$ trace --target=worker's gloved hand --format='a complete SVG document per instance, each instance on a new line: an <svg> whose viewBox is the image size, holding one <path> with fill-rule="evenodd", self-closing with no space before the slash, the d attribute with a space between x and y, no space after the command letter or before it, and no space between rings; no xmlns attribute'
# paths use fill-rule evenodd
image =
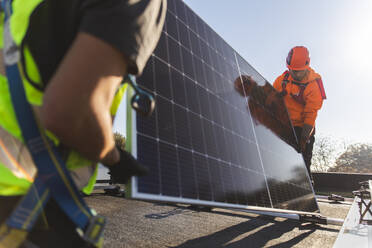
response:
<svg viewBox="0 0 372 248"><path fill-rule="evenodd" d="M248 96L250 95L253 87L258 85L257 84L256 81L251 77L247 75L240 75L234 82L234 87L237 92L243 97Z"/></svg>
<svg viewBox="0 0 372 248"><path fill-rule="evenodd" d="M118 148L120 155L120 161L114 165L108 166L109 170L109 174L111 175L111 179L113 183L126 184L132 176L143 176L147 174L148 173L148 169L140 164L131 154L119 148Z"/></svg>
<svg viewBox="0 0 372 248"><path fill-rule="evenodd" d="M300 141L300 146L301 152L305 152L306 146L307 143L313 131L313 126L312 126L308 124L304 124L302 128L302 131Z"/></svg>

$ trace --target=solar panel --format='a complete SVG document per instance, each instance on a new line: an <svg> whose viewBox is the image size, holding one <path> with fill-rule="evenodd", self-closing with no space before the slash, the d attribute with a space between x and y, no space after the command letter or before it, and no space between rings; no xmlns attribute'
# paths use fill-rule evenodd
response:
<svg viewBox="0 0 372 248"><path fill-rule="evenodd" d="M143 74L138 80L138 84L154 94L156 101L156 109L150 118L143 117L130 110L127 117L130 121L128 138L131 143L132 152L142 164L146 165L150 170L149 175L139 178L133 178L131 184L131 198L195 204L224 207L245 208L252 206L314 212L318 208L302 156L295 149L297 142L282 99L275 94L270 84L213 30L186 5L180 0L168 1L166 24L158 45L147 65ZM248 74L258 83L251 93L239 94L234 87L234 81ZM270 93L273 97L269 100Z"/></svg>

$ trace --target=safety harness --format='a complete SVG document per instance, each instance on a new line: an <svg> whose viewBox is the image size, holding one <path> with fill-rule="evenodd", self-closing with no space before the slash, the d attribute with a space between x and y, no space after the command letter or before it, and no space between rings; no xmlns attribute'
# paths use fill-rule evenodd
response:
<svg viewBox="0 0 372 248"><path fill-rule="evenodd" d="M105 219L101 216L93 214L90 209L82 198L78 189L72 179L69 172L60 156L56 146L49 140L37 119L29 102L27 101L22 79L22 72L20 58L21 56L20 51L10 34L10 17L12 13L11 0L4 0L2 3L5 16L4 21L4 59L8 81L9 89L15 113L26 145L38 170L37 175L27 194L23 197L6 222L0 228L0 247L17 247L22 244L31 230L46 204L50 198L54 199L63 211L76 226L78 232L82 238L92 245L99 247L102 243L102 233L105 223Z"/></svg>
<svg viewBox="0 0 372 248"><path fill-rule="evenodd" d="M288 93L286 89L287 84L290 83L297 85L299 87L299 91L297 94L293 94L291 93L290 95L295 101L304 106L305 104L306 106L306 102L304 98L304 92L308 84L312 82L303 83L297 82L292 80L291 82L288 80L290 75L289 70L285 71L285 75L283 80L282 83L282 90L280 93L281 96L285 97ZM315 81L316 81L318 86L323 100L326 99L326 96L323 84L321 78L316 78Z"/></svg>

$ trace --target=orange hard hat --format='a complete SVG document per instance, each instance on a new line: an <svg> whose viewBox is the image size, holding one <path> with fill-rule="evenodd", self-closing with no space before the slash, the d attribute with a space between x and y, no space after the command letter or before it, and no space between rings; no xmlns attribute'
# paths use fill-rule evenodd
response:
<svg viewBox="0 0 372 248"><path fill-rule="evenodd" d="M286 62L288 69L293 70L304 70L308 68L310 64L310 61L309 52L307 48L303 46L296 46L290 50L287 57Z"/></svg>

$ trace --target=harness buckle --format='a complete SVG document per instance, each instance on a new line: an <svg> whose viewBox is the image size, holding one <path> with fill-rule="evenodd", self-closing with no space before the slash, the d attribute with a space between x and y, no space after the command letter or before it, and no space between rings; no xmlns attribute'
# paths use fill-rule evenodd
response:
<svg viewBox="0 0 372 248"><path fill-rule="evenodd" d="M104 217L99 215L95 215L91 217L88 225L85 231L82 235L82 238L89 243L97 246L99 243L102 236L103 231L106 223L106 221Z"/></svg>
<svg viewBox="0 0 372 248"><path fill-rule="evenodd" d="M3 223L0 227L0 248L16 248L20 246L24 241L25 243L28 233L27 231L10 227L7 224Z"/></svg>

